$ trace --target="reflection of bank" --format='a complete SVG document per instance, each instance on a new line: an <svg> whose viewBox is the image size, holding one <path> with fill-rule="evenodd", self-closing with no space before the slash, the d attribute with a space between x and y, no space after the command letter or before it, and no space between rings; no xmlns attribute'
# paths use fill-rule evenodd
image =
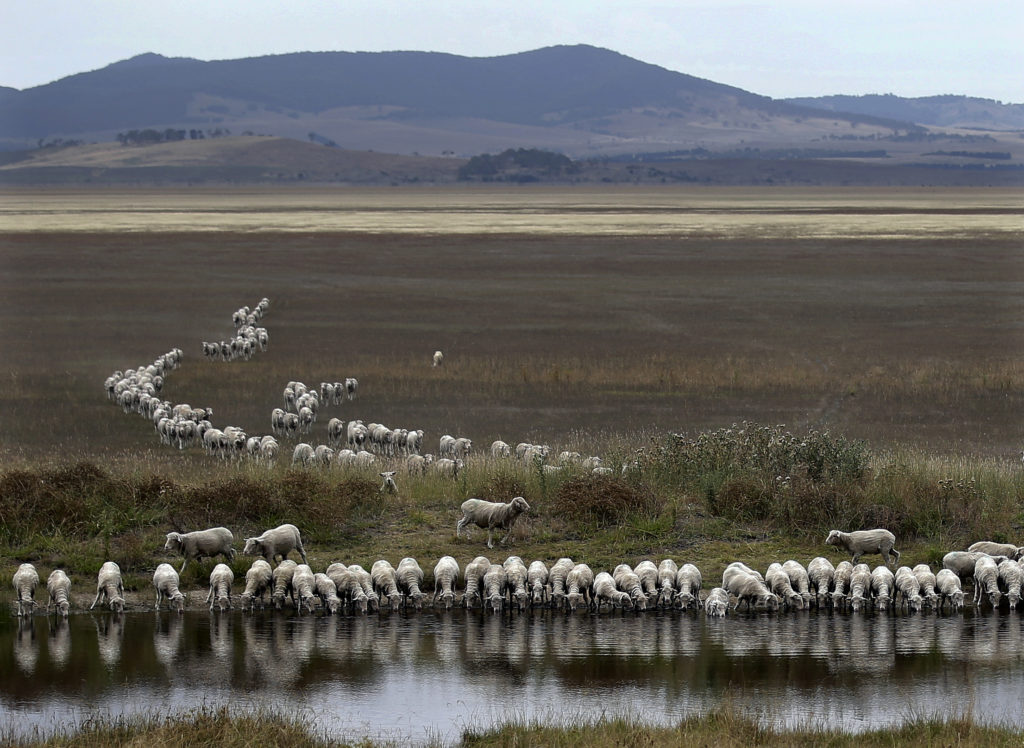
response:
<svg viewBox="0 0 1024 748"><path fill-rule="evenodd" d="M19 670L24 674L29 676L34 674L39 654L39 647L35 635L34 621L32 617L18 617L18 629L14 641L13 650L15 662Z"/></svg>

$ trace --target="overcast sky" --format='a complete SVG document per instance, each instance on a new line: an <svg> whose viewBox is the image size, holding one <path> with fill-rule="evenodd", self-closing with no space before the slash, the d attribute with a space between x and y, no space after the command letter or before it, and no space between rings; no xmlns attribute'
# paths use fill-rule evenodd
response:
<svg viewBox="0 0 1024 748"><path fill-rule="evenodd" d="M160 2L148 0L0 0L0 85L27 88L146 52L211 60L303 51L355 51L428 50L472 56L494 56L558 44L585 43L608 48L649 63L778 98L804 95L888 93L911 97L954 92L1024 104L1024 1L1012 0L623 0L219 0Z"/></svg>

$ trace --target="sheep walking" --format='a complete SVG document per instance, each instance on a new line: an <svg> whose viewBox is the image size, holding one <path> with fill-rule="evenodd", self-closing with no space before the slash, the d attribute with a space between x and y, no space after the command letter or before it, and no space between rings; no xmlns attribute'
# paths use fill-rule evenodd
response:
<svg viewBox="0 0 1024 748"><path fill-rule="evenodd" d="M465 571L465 591L462 600L462 607L474 607L476 602L482 603L484 590L483 579L491 565L490 560L483 556L478 556L467 565Z"/></svg>
<svg viewBox="0 0 1024 748"><path fill-rule="evenodd" d="M1005 556L1016 561L1018 561L1024 558L1024 547L1018 547L1012 544L1000 543L989 541L979 541L968 547L967 552L979 552L987 554L991 556Z"/></svg>
<svg viewBox="0 0 1024 748"><path fill-rule="evenodd" d="M408 605L410 599L416 611L422 610L425 595L421 589L424 577L424 572L413 557L405 557L400 562L396 570L396 577L399 589L402 594L403 606Z"/></svg>
<svg viewBox="0 0 1024 748"><path fill-rule="evenodd" d="M547 566L543 561L535 560L529 565L527 573L527 580L531 596L531 605L535 607L541 607L547 603L547 586L549 575L549 570Z"/></svg>
<svg viewBox="0 0 1024 748"><path fill-rule="evenodd" d="M35 591L39 583L39 576L34 566L30 563L22 563L13 576L13 586L17 595L18 617L31 616L37 604L34 599Z"/></svg>
<svg viewBox="0 0 1024 748"><path fill-rule="evenodd" d="M529 505L523 497L517 496L511 502L505 503L490 502L475 498L467 499L461 506L463 516L457 524L456 531L457 537L461 537L461 530L469 523L488 530L487 547L493 548L492 534L495 528L503 529L507 532L499 543L504 544L511 534L514 525L520 514L529 511Z"/></svg>
<svg viewBox="0 0 1024 748"><path fill-rule="evenodd" d="M89 609L91 610L102 600L104 604L108 605L112 611L119 613L124 611L124 588L120 568L115 562L107 561L100 568L97 579L97 592L96 597Z"/></svg>
<svg viewBox="0 0 1024 748"><path fill-rule="evenodd" d="M595 579L594 573L588 565L581 563L574 566L567 576L566 580L568 592L566 597L566 601L570 612L575 612L581 603L585 604L589 609L592 603L592 595L591 588Z"/></svg>
<svg viewBox="0 0 1024 748"><path fill-rule="evenodd" d="M835 575L836 569L829 560L823 557L816 557L808 564L807 571L810 591L817 607L827 606Z"/></svg>
<svg viewBox="0 0 1024 748"><path fill-rule="evenodd" d="M63 570L57 569L52 572L48 578L47 583L47 588L49 599L47 606L47 612L49 612L51 603L55 606L55 612L63 617L68 617L70 609L70 593L71 581L67 575Z"/></svg>
<svg viewBox="0 0 1024 748"><path fill-rule="evenodd" d="M246 539L243 551L244 555L259 555L271 563L276 562L276 558L279 554L284 562L287 558L289 553L294 550L298 551L305 565L307 561L307 556L302 544L300 532L296 526L291 524L283 524L276 528L266 531L259 536Z"/></svg>
<svg viewBox="0 0 1024 748"><path fill-rule="evenodd" d="M269 563L263 559L255 559L245 576L245 588L240 597L241 607L245 609L254 610L258 598L261 607L263 607L265 594L268 589L273 591L273 571Z"/></svg>
<svg viewBox="0 0 1024 748"><path fill-rule="evenodd" d="M658 605L662 608L667 609L672 607L676 590L675 585L678 572L678 567L673 559L663 559L658 566L658 584L659 588L658 599Z"/></svg>
<svg viewBox="0 0 1024 748"><path fill-rule="evenodd" d="M176 609L179 613L184 611L185 605L185 598L179 589L180 580L178 574L169 563L161 563L154 572L153 582L156 593L155 609L159 610L162 600L167 599L169 609Z"/></svg>
<svg viewBox="0 0 1024 748"><path fill-rule="evenodd" d="M211 558L221 554L229 561L234 559L235 552L232 547L233 537L231 531L223 527L218 527L186 533L170 532L166 534L166 540L164 550L178 552L185 558L179 573L183 572L190 560L200 560L205 557Z"/></svg>
<svg viewBox="0 0 1024 748"><path fill-rule="evenodd" d="M894 549L895 535L886 529L879 529L856 531L848 533L837 530L831 530L824 543L831 545L842 547L852 554L852 563L856 565L863 554L881 554L888 566L891 561L898 564L900 553Z"/></svg>
<svg viewBox="0 0 1024 748"><path fill-rule="evenodd" d="M206 600L212 613L215 606L221 611L233 608L230 593L234 575L230 567L223 563L218 563L210 573L210 589Z"/></svg>
<svg viewBox="0 0 1024 748"><path fill-rule="evenodd" d="M455 597L455 588L458 581L460 570L457 562L450 554L441 558L434 567L433 574L435 586L431 603L435 606L439 598L444 605L446 610L450 610L453 606Z"/></svg>
<svg viewBox="0 0 1024 748"><path fill-rule="evenodd" d="M939 597L939 608L944 607L947 601L954 610L962 610L964 603L964 595L960 578L955 572L949 569L942 569L935 575L936 583L935 587Z"/></svg>
<svg viewBox="0 0 1024 748"><path fill-rule="evenodd" d="M613 607L633 609L633 602L628 593L619 590L612 575L607 572L600 572L595 578L593 585L593 599L598 613L600 613L602 603L606 603Z"/></svg>
<svg viewBox="0 0 1024 748"><path fill-rule="evenodd" d="M715 587L709 593L704 603L705 614L710 617L722 617L726 615L729 605L729 599L728 592L724 589L720 587Z"/></svg>

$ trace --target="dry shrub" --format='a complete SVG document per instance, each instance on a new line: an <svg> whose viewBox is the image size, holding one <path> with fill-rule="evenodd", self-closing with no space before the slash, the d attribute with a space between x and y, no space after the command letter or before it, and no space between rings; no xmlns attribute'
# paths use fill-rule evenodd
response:
<svg viewBox="0 0 1024 748"><path fill-rule="evenodd" d="M761 482L748 477L738 477L725 480L717 492L708 492L706 499L707 508L712 514L736 521L766 520L771 510L772 499L771 492L766 489Z"/></svg>
<svg viewBox="0 0 1024 748"><path fill-rule="evenodd" d="M474 486L469 495L481 498L488 501L505 503L510 502L515 496L526 496L526 487L520 478L512 474L503 472L489 476L485 483Z"/></svg>
<svg viewBox="0 0 1024 748"><path fill-rule="evenodd" d="M622 480L603 476L587 476L568 480L559 487L550 504L551 513L568 520L584 520L602 522L619 522L634 514L640 513L654 517L661 513L665 502L645 485L633 485Z"/></svg>

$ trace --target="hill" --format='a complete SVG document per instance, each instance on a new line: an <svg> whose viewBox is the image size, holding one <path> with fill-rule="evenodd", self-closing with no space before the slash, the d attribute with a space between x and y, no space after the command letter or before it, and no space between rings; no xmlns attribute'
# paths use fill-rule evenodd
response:
<svg viewBox="0 0 1024 748"><path fill-rule="evenodd" d="M791 104L836 112L843 112L915 122L922 125L993 130L1024 130L1024 104L1006 104L994 100L958 95L947 95L913 98L907 98L887 94L881 95L847 96L839 95L786 99Z"/></svg>

